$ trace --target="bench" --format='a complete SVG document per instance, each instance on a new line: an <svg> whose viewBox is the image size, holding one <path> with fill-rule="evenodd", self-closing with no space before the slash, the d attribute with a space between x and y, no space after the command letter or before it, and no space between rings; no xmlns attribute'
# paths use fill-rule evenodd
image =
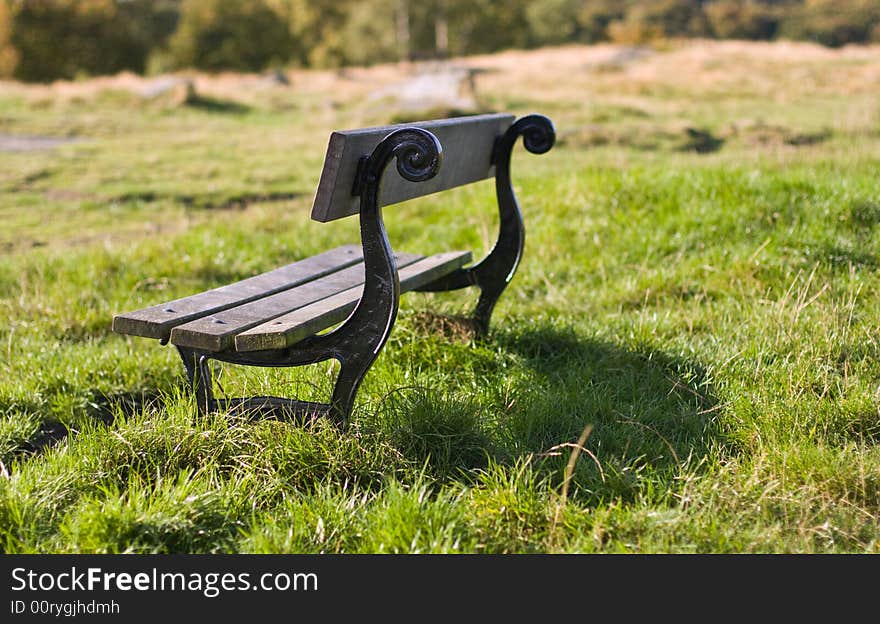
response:
<svg viewBox="0 0 880 624"><path fill-rule="evenodd" d="M310 216L321 223L359 214L361 245L343 246L225 286L113 317L113 332L156 339L162 344L172 343L180 353L200 414L216 410L310 418L324 415L343 427L350 417L358 387L390 335L397 314L400 294L409 291L443 291L475 286L481 290L472 321L478 332L487 332L493 307L516 271L524 246L523 219L510 180L510 155L519 136L530 153L544 153L552 147L556 136L551 120L537 114L516 119L510 114L488 114L332 133ZM426 256L393 252L382 220L381 207L485 179L494 176L500 219L498 240L485 258L473 266L468 251L452 251ZM325 404L278 397L213 398L210 360L250 366L287 367L318 363L332 358L341 363L331 399Z"/></svg>

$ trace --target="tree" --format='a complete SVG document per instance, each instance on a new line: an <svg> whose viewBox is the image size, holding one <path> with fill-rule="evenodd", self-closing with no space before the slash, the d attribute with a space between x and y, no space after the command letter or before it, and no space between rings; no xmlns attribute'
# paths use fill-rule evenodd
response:
<svg viewBox="0 0 880 624"><path fill-rule="evenodd" d="M851 43L862 43L869 42L880 27L880 4L875 0L807 0L804 5L788 12L780 25L780 35L786 38L812 40L830 46L836 47Z"/></svg>
<svg viewBox="0 0 880 624"><path fill-rule="evenodd" d="M623 20L618 20L609 25L609 32L614 39L622 42L633 43L648 41L659 38L704 36L709 30L700 0L657 0L649 2L637 2L628 9Z"/></svg>
<svg viewBox="0 0 880 624"><path fill-rule="evenodd" d="M450 55L486 53L503 49L528 47L529 42L529 29L526 11L528 0L507 0L502 3L489 0L448 0L449 50ZM430 2L420 5L423 10L431 10L434 3Z"/></svg>
<svg viewBox="0 0 880 624"><path fill-rule="evenodd" d="M364 65L392 61L398 58L399 54L397 22L399 4L398 0L368 0L353 3L342 28L342 41L346 43L342 56L344 64Z"/></svg>
<svg viewBox="0 0 880 624"><path fill-rule="evenodd" d="M624 3L614 0L532 0L527 4L526 13L529 28L531 45L561 44L570 42L593 43L608 39L608 26L611 22L624 16L626 8Z"/></svg>
<svg viewBox="0 0 880 624"><path fill-rule="evenodd" d="M136 23L112 0L14 0L11 5L12 28L11 41L17 52L18 60L14 72L15 77L25 80L45 81L61 78L75 78L79 73L96 74L112 73L125 69L143 71L151 43L138 32Z"/></svg>
<svg viewBox="0 0 880 624"><path fill-rule="evenodd" d="M180 22L170 42L170 54L179 67L193 67L209 71L233 70L244 71L261 70L274 63L285 63L293 53L292 40L285 20L265 2L258 0L184 0L181 6Z"/></svg>
<svg viewBox="0 0 880 624"><path fill-rule="evenodd" d="M766 40L774 38L779 25L779 11L773 7L758 2L737 0L720 0L706 5L704 9L712 34L718 39L733 39Z"/></svg>
<svg viewBox="0 0 880 624"><path fill-rule="evenodd" d="M526 18L530 33L530 44L535 45L559 44L575 40L579 25L577 19L579 11L583 2L579 0L540 0L529 3L525 10Z"/></svg>
<svg viewBox="0 0 880 624"><path fill-rule="evenodd" d="M5 0L0 0L0 78L7 78L12 77L18 61L18 52L13 46L11 38L12 28L12 16L9 6Z"/></svg>
<svg viewBox="0 0 880 624"><path fill-rule="evenodd" d="M616 0L583 0L577 16L578 26L578 40L587 43L593 43L609 39L608 27L613 21L621 19L625 13L625 4Z"/></svg>
<svg viewBox="0 0 880 624"><path fill-rule="evenodd" d="M880 40L880 2L876 0L504 0L219 0L0 0L0 76L36 81L111 73L125 69L139 72L191 67L212 71L229 70L252 71L289 63L312 67L334 67L399 60L430 59L574 42L591 43L610 39L622 43L640 43L670 37L713 36L720 39L806 39L832 46Z"/></svg>

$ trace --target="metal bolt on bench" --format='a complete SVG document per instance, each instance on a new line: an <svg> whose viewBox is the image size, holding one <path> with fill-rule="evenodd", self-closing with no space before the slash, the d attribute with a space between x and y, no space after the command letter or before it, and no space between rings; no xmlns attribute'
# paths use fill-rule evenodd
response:
<svg viewBox="0 0 880 624"><path fill-rule="evenodd" d="M538 155L551 149L556 137L551 120L538 114L515 119L509 114L489 114L332 133L312 211L312 219L324 222L359 214L361 246L343 246L260 275L188 297L113 317L114 332L158 339L162 344L173 343L180 353L201 414L217 410L300 418L327 416L343 427L350 417L358 387L387 340L394 324L402 291L447 291L474 286L481 290L473 319L478 332L486 333L494 305L514 275L523 252L524 224L510 178L510 155L520 135L527 150ZM393 252L382 220L381 207L484 179L494 175L500 220L498 241L483 260L469 267L471 252L453 251L427 257ZM316 363L333 358L341 364L330 403L324 404L277 397L213 398L210 359L236 364L269 367L290 367ZM341 322L332 332L319 333Z"/></svg>

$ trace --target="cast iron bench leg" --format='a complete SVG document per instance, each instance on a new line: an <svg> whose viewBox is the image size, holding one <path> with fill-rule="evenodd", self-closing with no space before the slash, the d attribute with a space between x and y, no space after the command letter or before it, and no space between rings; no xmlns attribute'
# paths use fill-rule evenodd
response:
<svg viewBox="0 0 880 624"><path fill-rule="evenodd" d="M213 410L215 406L212 389L212 379L207 357L199 354L193 350L178 346L176 347L183 361L189 384L195 396L199 415L204 415Z"/></svg>

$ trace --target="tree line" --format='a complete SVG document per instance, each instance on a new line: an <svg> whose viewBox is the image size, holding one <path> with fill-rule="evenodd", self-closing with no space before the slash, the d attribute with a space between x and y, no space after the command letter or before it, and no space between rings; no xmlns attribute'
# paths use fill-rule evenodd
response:
<svg viewBox="0 0 880 624"><path fill-rule="evenodd" d="M179 69L258 71L281 66L332 67L445 57L558 44L608 42L642 44L680 37L763 40L786 39L815 41L830 46L880 41L880 2L874 0L503 0L199 0L0 0L0 77L31 81L46 81L128 71L150 74Z"/></svg>

